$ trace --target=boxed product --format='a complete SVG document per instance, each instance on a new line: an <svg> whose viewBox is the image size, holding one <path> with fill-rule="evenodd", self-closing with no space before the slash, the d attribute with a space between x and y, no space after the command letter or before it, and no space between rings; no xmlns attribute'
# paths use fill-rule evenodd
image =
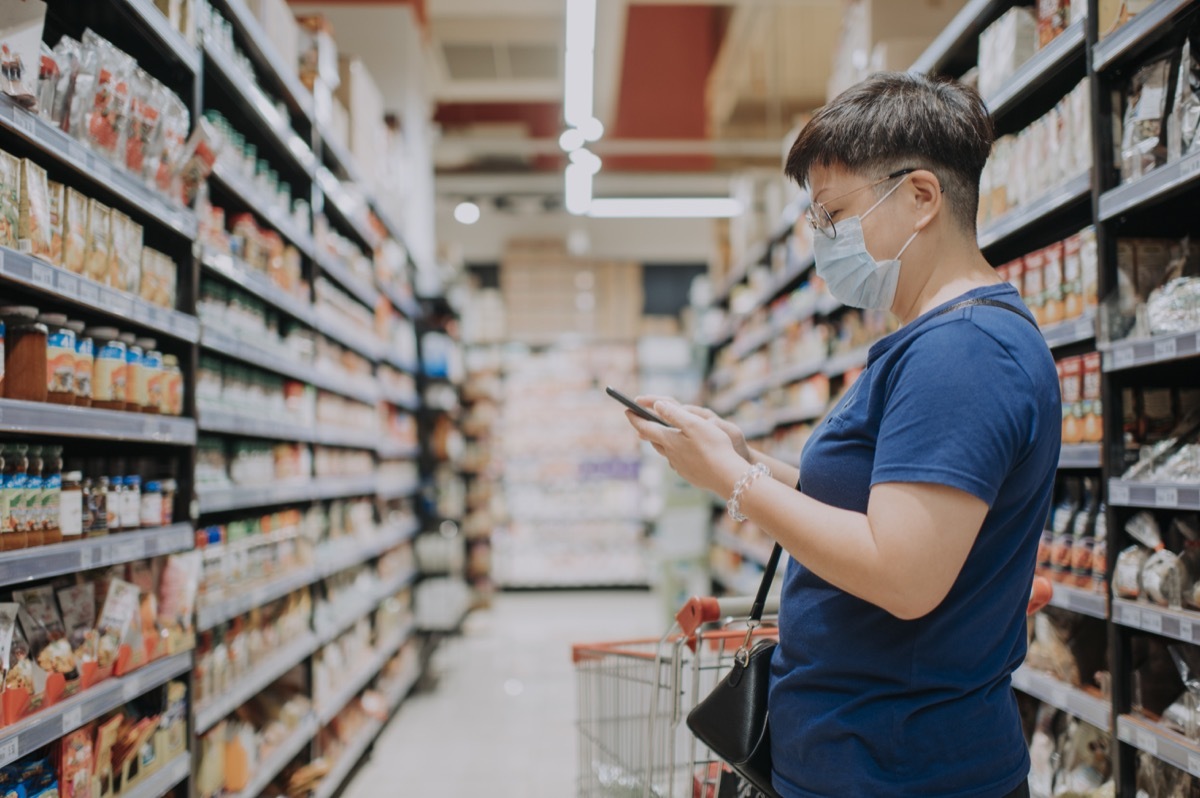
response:
<svg viewBox="0 0 1200 798"><path fill-rule="evenodd" d="M63 266L70 271L79 274L84 274L88 250L88 238L89 202L87 197L68 186L65 190L65 199L63 211Z"/></svg>
<svg viewBox="0 0 1200 798"><path fill-rule="evenodd" d="M1101 395L1101 353L1093 352L1082 356L1082 398L1083 416L1082 441L1088 443L1101 443L1103 439L1103 405Z"/></svg>
<svg viewBox="0 0 1200 798"><path fill-rule="evenodd" d="M1063 319L1075 319L1082 315L1083 311L1082 276L1082 239L1079 233L1063 241L1063 264L1062 268L1063 280L1062 286L1063 306Z"/></svg>
<svg viewBox="0 0 1200 798"><path fill-rule="evenodd" d="M1037 20L1038 46L1041 48L1046 46L1065 30L1071 22L1071 0L1037 0Z"/></svg>
<svg viewBox="0 0 1200 798"><path fill-rule="evenodd" d="M123 213L114 209L111 213L111 247L107 283L121 290L137 293L140 287L141 267L143 252L143 228Z"/></svg>
<svg viewBox="0 0 1200 798"><path fill-rule="evenodd" d="M21 166L18 236L21 249L43 260L52 260L50 206L48 182L46 171L41 167L28 159L22 159Z"/></svg>
<svg viewBox="0 0 1200 798"><path fill-rule="evenodd" d="M1042 324L1051 325L1062 321L1064 317L1064 245L1060 242L1047 247L1042 251L1045 262L1043 273L1043 290L1044 294Z"/></svg>
<svg viewBox="0 0 1200 798"><path fill-rule="evenodd" d="M15 249L18 245L18 238L20 210L20 160L0 150L0 245Z"/></svg>
<svg viewBox="0 0 1200 798"><path fill-rule="evenodd" d="M1144 304L1152 291L1163 284L1172 262L1172 248L1176 242L1171 239L1147 238L1125 238L1117 241L1118 288L1119 308L1123 316L1133 316L1138 306Z"/></svg>
<svg viewBox="0 0 1200 798"><path fill-rule="evenodd" d="M146 246L142 251L140 288L138 292L140 297L160 307L175 308L177 284L177 275L176 264L168 256Z"/></svg>
<svg viewBox="0 0 1200 798"><path fill-rule="evenodd" d="M1082 369L1082 359L1078 357L1070 357L1059 362L1063 411L1062 443L1067 444L1077 444L1083 440Z"/></svg>
<svg viewBox="0 0 1200 798"><path fill-rule="evenodd" d="M88 199L87 204L87 221L85 230L86 242L83 275L98 282L106 283L109 272L109 261L111 253L111 227L112 213L110 208L94 199Z"/></svg>
<svg viewBox="0 0 1200 798"><path fill-rule="evenodd" d="M49 261L55 265L61 266L63 262L64 231L63 224L65 216L65 185L49 180L48 185L50 231L50 250Z"/></svg>
<svg viewBox="0 0 1200 798"><path fill-rule="evenodd" d="M1024 257L1023 295L1026 303L1039 325L1044 324L1045 283L1044 285L1045 274L1046 254L1043 249L1029 254Z"/></svg>
<svg viewBox="0 0 1200 798"><path fill-rule="evenodd" d="M1084 310L1095 308L1098 303L1098 289L1099 255L1095 227L1089 226L1080 232L1080 256L1083 305Z"/></svg>
<svg viewBox="0 0 1200 798"><path fill-rule="evenodd" d="M1021 6L1012 8L981 33L979 39L979 93L986 98L993 95L1016 70L1033 56L1038 48L1038 23L1032 9Z"/></svg>
<svg viewBox="0 0 1200 798"><path fill-rule="evenodd" d="M1120 167L1122 182L1140 177L1166 162L1167 156L1167 140L1168 86L1172 63L1172 57L1165 57L1140 67L1130 82L1126 93L1123 126L1120 138Z"/></svg>

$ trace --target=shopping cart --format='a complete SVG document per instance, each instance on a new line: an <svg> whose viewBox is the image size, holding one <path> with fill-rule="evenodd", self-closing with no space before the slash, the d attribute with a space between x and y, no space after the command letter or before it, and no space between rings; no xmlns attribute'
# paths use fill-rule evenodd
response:
<svg viewBox="0 0 1200 798"><path fill-rule="evenodd" d="M579 798L715 798L724 770L722 763L681 722L702 697L708 694L731 667L734 653L747 640L747 620L754 598L691 598L679 612L670 631L663 638L573 645L579 697ZM776 637L777 595L767 601L762 625L750 631L752 638Z"/></svg>
<svg viewBox="0 0 1200 798"><path fill-rule="evenodd" d="M575 645L572 650L578 684L579 798L718 798L751 795L717 757L691 734L682 719L729 671L735 651L747 641L747 631L754 638L775 637L777 633L778 596L769 597L761 626L749 631L746 623L754 598L691 598L677 614L671 630L662 638ZM1052 584L1037 576L1026 612L1032 615L1051 601Z"/></svg>

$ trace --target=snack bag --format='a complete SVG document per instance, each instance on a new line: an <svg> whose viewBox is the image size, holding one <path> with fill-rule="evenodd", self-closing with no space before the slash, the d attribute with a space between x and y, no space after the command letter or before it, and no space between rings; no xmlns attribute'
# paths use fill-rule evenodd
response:
<svg viewBox="0 0 1200 798"><path fill-rule="evenodd" d="M14 591L12 596L21 606L19 617L22 629L30 646L30 652L40 668L48 674L56 673L68 678L76 674L77 665L73 651L67 638L65 627L59 614L53 591L49 584L41 587Z"/></svg>
<svg viewBox="0 0 1200 798"><path fill-rule="evenodd" d="M128 131L132 94L132 82L136 68L134 59L117 48L88 28L83 35L83 47L96 53L96 79L92 102L83 115L83 126L79 132L90 146L114 163L121 163L119 155Z"/></svg>
<svg viewBox="0 0 1200 798"><path fill-rule="evenodd" d="M57 594L67 638L72 647L77 663L96 662L98 657L98 635L95 628L96 618L96 605L94 588L89 582L60 590Z"/></svg>
<svg viewBox="0 0 1200 798"><path fill-rule="evenodd" d="M52 229L51 212L47 174L44 169L29 159L22 159L21 164L20 194L18 229L18 236L21 249L43 260L53 262L51 237Z"/></svg>
<svg viewBox="0 0 1200 798"><path fill-rule="evenodd" d="M96 730L94 723L90 723L62 737L60 744L60 767L62 798L98 798L93 794L92 775L95 764L95 750L94 746Z"/></svg>
<svg viewBox="0 0 1200 798"><path fill-rule="evenodd" d="M122 644L128 643L136 654L140 642L135 634L139 627L137 621L139 617L139 591L136 586L121 579L111 579L108 584L105 598L97 625L100 634L98 660L101 667L107 667L115 662Z"/></svg>
<svg viewBox="0 0 1200 798"><path fill-rule="evenodd" d="M173 172L180 182L178 199L185 205L190 206L199 190L211 173L221 151L222 139L206 119L199 119L197 126L181 150L177 153Z"/></svg>
<svg viewBox="0 0 1200 798"><path fill-rule="evenodd" d="M44 0L27 0L23 2L0 3L0 90L11 97L24 108L31 109L36 105L36 84L40 66L42 37L47 8Z"/></svg>

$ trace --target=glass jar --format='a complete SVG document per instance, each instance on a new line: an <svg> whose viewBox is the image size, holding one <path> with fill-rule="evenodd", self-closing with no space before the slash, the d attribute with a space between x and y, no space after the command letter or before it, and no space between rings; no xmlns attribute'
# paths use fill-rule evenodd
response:
<svg viewBox="0 0 1200 798"><path fill-rule="evenodd" d="M106 506L108 530L110 534L122 531L122 519L121 510L124 492L124 476L119 474L109 478L109 485Z"/></svg>
<svg viewBox="0 0 1200 798"><path fill-rule="evenodd" d="M95 518L93 497L95 486L94 480L90 477L83 477L81 484L81 535L88 537L92 537L92 530L96 523Z"/></svg>
<svg viewBox="0 0 1200 798"><path fill-rule="evenodd" d="M42 495L43 489L43 470L44 466L42 446L30 446L28 452L28 469L22 503L23 509L25 536L25 545L29 548L43 545Z"/></svg>
<svg viewBox="0 0 1200 798"><path fill-rule="evenodd" d="M168 478L160 481L160 485L162 496L162 504L161 525L168 526L173 523L173 514L177 484L175 479Z"/></svg>
<svg viewBox="0 0 1200 798"><path fill-rule="evenodd" d="M75 377L73 385L75 393L75 405L80 406L90 406L92 402L92 376L94 361L94 351L92 338L85 333L85 324L81 321L71 321L67 324L75 333Z"/></svg>
<svg viewBox="0 0 1200 798"><path fill-rule="evenodd" d="M74 381L75 377L75 333L68 325L68 319L65 314L48 313L39 315L38 321L48 328L47 352L47 400L53 403L73 405L75 401Z"/></svg>
<svg viewBox="0 0 1200 798"><path fill-rule="evenodd" d="M162 403L161 398L164 382L163 354L156 349L157 343L155 339L149 338L138 339L137 343L143 350L143 358L142 377L138 389L138 398L141 403L141 411L147 413L158 414Z"/></svg>
<svg viewBox="0 0 1200 798"><path fill-rule="evenodd" d="M62 446L46 446L43 451L43 481L42 504L43 543L47 545L63 542L60 520L63 458L62 460Z"/></svg>
<svg viewBox="0 0 1200 798"><path fill-rule="evenodd" d="M132 333L122 333L118 338L126 347L125 390L125 399L124 410L131 412L139 412L141 408L137 394L137 387L141 381L141 373L143 366L143 350L136 342L136 336Z"/></svg>
<svg viewBox="0 0 1200 798"><path fill-rule="evenodd" d="M28 469L27 446L23 444L13 444L7 447L4 492L6 505L9 511L8 521L5 526L4 533L0 538L0 550L9 551L25 548L25 538L22 507Z"/></svg>
<svg viewBox="0 0 1200 798"><path fill-rule="evenodd" d="M89 495L89 509L91 525L87 533L89 537L95 537L106 536L109 532L109 517L108 504L110 484L109 478L105 476L93 478Z"/></svg>
<svg viewBox="0 0 1200 798"><path fill-rule="evenodd" d="M160 526L163 512L161 485L159 481L147 481L141 495L140 508L141 523L143 527L153 527Z"/></svg>
<svg viewBox="0 0 1200 798"><path fill-rule="evenodd" d="M59 518L58 523L61 534L63 540L68 542L81 539L83 534L84 503L82 471L70 471L62 474L61 491L59 498Z"/></svg>
<svg viewBox="0 0 1200 798"><path fill-rule="evenodd" d="M177 356L168 354L163 356L163 370L164 390L162 394L163 407L163 413L173 416L181 416L183 412L183 397L184 391L183 378Z"/></svg>
<svg viewBox="0 0 1200 798"><path fill-rule="evenodd" d="M113 327L88 328L86 334L95 341L95 353L93 366L91 387L93 407L115 410L125 408L125 385L124 374L126 366L126 352L124 343L118 340L119 332Z"/></svg>
<svg viewBox="0 0 1200 798"><path fill-rule="evenodd" d="M140 515L140 504L142 491L141 486L141 477L137 475L126 475L124 479L124 487L121 495L120 514L121 529L125 531L137 529L142 526Z"/></svg>
<svg viewBox="0 0 1200 798"><path fill-rule="evenodd" d="M48 329L37 321L38 313L37 308L30 306L0 306L0 317L5 323L5 371L4 394L5 398L44 402L47 398L47 345Z"/></svg>

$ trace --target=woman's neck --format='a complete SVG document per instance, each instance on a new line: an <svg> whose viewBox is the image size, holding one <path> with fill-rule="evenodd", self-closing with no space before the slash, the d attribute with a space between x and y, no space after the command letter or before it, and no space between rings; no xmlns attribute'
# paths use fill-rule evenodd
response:
<svg viewBox="0 0 1200 798"><path fill-rule="evenodd" d="M902 325L906 325L930 310L967 292L982 287L999 284L1003 282L972 241L948 249L943 247L937 255L927 255L923 258L914 252L913 259L914 263L928 262L931 267L919 284L911 286L901 286L892 310L900 317Z"/></svg>

